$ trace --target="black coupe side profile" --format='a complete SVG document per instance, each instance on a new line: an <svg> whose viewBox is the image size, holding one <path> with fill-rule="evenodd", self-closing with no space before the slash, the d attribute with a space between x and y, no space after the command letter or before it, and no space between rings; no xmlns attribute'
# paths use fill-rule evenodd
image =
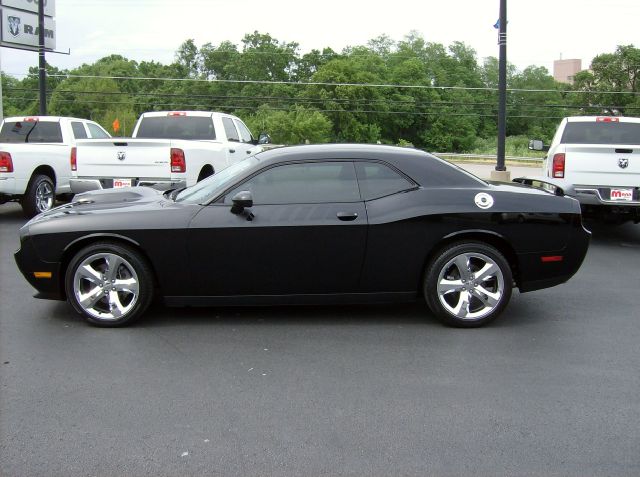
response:
<svg viewBox="0 0 640 477"><path fill-rule="evenodd" d="M22 227L20 248L15 255L17 265L40 298L67 300L91 325L122 326L141 316L154 297L161 297L167 305L243 305L400 302L424 299L435 316L448 325L473 328L490 322L507 306L514 286L525 292L562 284L577 272L587 252L590 234L583 226L577 200L521 185L487 183L453 165L419 150L387 146L353 145L319 145L281 148L259 153L186 189L163 192L141 187L93 191L76 196L72 202L39 215Z"/></svg>

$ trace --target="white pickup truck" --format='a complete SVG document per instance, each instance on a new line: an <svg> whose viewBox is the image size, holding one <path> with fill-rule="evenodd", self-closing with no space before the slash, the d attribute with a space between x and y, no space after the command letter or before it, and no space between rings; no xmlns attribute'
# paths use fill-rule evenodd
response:
<svg viewBox="0 0 640 477"><path fill-rule="evenodd" d="M0 203L19 200L28 218L53 207L56 196L71 193L69 180L71 173L70 163L73 159L77 140L92 138L109 138L110 136L100 125L92 121L77 118L50 116L34 116L30 117L9 117L4 119L0 128Z"/></svg>
<svg viewBox="0 0 640 477"><path fill-rule="evenodd" d="M543 164L543 178L529 177L516 180L526 183L539 182L561 189L564 194L575 198L580 202L583 215L612 223L622 223L628 221L640 222L640 118L603 116L565 117L559 125L550 146L544 146L542 141L536 140L530 141L529 148L535 150L549 150Z"/></svg>
<svg viewBox="0 0 640 477"><path fill-rule="evenodd" d="M72 167L71 192L79 193L91 190L135 186L150 186L161 189L179 188L189 186L263 149L260 145L269 142L269 135L263 135L257 141L243 122L237 117L223 113L198 111L164 111L143 113L135 126L132 138L116 138L100 141L84 141L79 143Z"/></svg>

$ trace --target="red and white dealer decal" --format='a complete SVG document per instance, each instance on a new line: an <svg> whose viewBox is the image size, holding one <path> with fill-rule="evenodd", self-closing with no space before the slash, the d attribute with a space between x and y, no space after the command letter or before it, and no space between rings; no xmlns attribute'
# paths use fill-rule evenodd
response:
<svg viewBox="0 0 640 477"><path fill-rule="evenodd" d="M628 189L612 188L610 192L610 200L615 201L633 201L633 189Z"/></svg>

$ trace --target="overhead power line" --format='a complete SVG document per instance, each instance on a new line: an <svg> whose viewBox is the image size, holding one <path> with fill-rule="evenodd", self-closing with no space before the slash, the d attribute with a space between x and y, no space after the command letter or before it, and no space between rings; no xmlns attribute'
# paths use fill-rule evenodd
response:
<svg viewBox="0 0 640 477"><path fill-rule="evenodd" d="M456 113L451 112L431 111L420 112L412 111L359 110L330 109L315 109L320 112L331 113L358 114L378 114L399 115L422 116L438 116L444 114L447 116L462 117L494 117L498 114L486 114L478 112ZM216 107L220 109L231 110L255 110L260 109L278 111L290 111L289 107L237 105L217 105ZM148 103L142 102L126 102L110 101L88 100L83 102L89 104L98 104L121 105L125 106L132 105L137 105L148 106ZM563 116L516 115L510 115L509 119L562 119ZM207 108L210 104L180 104L185 108ZM24 96L19 98L9 97L11 99L18 99L26 101L36 101L36 97L29 98ZM176 103L154 103L154 106L174 106ZM60 103L74 103L78 101L69 99L60 99Z"/></svg>
<svg viewBox="0 0 640 477"><path fill-rule="evenodd" d="M183 98L190 99L199 98L213 101L220 100L236 100L244 102L254 102L258 101L273 102L287 102L309 104L336 103L340 104L373 105L377 104L388 105L427 106L480 106L495 107L495 102L453 101L433 101L351 98L332 98L273 96L210 95L204 94L151 92L138 92L132 93L124 91L112 91L100 92L85 90L67 90L59 89L49 90L47 94L58 93L66 95L92 95L146 97L157 98ZM546 104L510 102L508 106L515 107L562 109L606 109L613 110L617 109L638 110L640 106L577 104ZM8 87L5 91L37 92L37 89L29 88L18 88Z"/></svg>
<svg viewBox="0 0 640 477"><path fill-rule="evenodd" d="M451 86L439 85L417 85L374 83L350 83L328 82L307 82L276 80L241 80L196 78L169 78L122 76L96 75L50 74L49 77L55 78L100 79L148 81L187 82L210 83L255 84L266 84L300 86L323 86L346 87L386 88L407 89L477 91L486 91L497 92L499 88L486 87ZM534 89L508 88L508 92L539 93L582 94L597 94L610 95L617 94L640 95L640 92L619 92L586 90L582 91L572 90Z"/></svg>

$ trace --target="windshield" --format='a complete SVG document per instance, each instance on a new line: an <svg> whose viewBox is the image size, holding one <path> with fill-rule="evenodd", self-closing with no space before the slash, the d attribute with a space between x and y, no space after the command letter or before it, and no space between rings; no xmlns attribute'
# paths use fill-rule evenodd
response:
<svg viewBox="0 0 640 477"><path fill-rule="evenodd" d="M561 143L566 144L603 144L626 145L636 145L640 144L640 123L620 122L569 122L566 126L562 138Z"/></svg>
<svg viewBox="0 0 640 477"><path fill-rule="evenodd" d="M198 204L202 204L208 202L222 192L227 185L235 178L247 170L250 169L259 163L259 159L257 155L245 159L203 180L179 193L176 197L176 202L184 202Z"/></svg>

